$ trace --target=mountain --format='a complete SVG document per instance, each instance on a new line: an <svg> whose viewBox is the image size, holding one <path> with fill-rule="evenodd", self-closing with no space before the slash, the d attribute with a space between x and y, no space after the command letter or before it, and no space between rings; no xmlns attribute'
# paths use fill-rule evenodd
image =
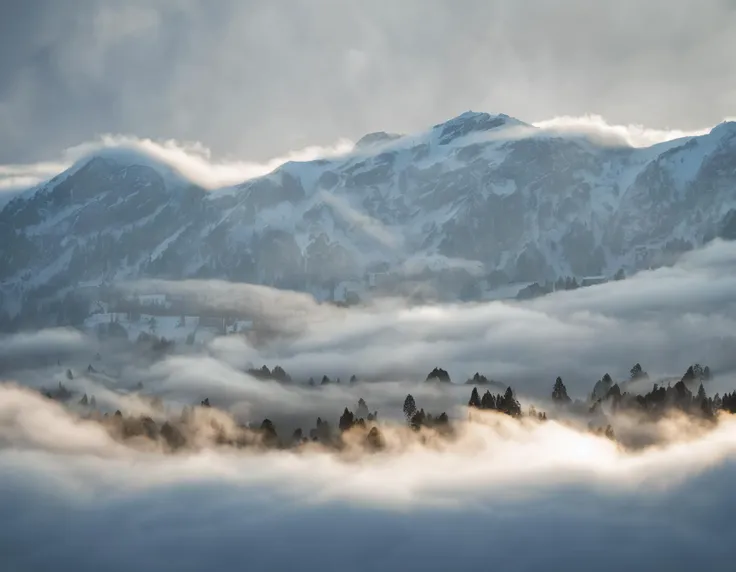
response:
<svg viewBox="0 0 736 572"><path fill-rule="evenodd" d="M140 153L115 149L95 154L39 187L17 196L0 210L0 306L8 319L19 313L42 320L55 303L84 287L138 278L219 278L308 291L327 298L342 281L365 282L367 275L380 277L387 290L428 282L439 297L478 296L482 285L540 281L565 276L605 275L668 263L676 256L715 237L736 238L736 123L721 123L708 134L640 148L598 141L586 136L538 129L508 116L468 112L417 135L375 133L365 136L350 154L336 158L285 164L268 175L231 187L207 192L172 169Z"/></svg>

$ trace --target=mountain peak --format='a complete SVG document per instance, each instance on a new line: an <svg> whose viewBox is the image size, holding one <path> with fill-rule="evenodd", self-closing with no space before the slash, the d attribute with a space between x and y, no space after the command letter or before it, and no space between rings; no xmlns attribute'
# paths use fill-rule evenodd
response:
<svg viewBox="0 0 736 572"><path fill-rule="evenodd" d="M526 126L524 122L504 114L491 114L483 112L466 111L458 116L436 126L432 129L440 131L439 140L439 145L445 145L460 137L476 132L488 131L502 127L517 126Z"/></svg>

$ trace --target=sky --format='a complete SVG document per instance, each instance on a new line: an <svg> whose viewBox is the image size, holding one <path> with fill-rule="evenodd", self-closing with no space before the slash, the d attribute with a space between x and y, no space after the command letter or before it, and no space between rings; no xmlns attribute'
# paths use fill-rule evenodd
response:
<svg viewBox="0 0 736 572"><path fill-rule="evenodd" d="M735 114L736 70L730 55L736 51L736 4L731 0L709 0L695 5L687 0L623 0L619 2L480 0L453 2L422 0L360 2L356 0L222 0L214 3L207 0L0 0L0 165L35 163L58 157L61 151L108 134L202 143L217 157L263 162L309 146L330 146L375 131L415 132L469 110L507 113L528 122L596 114L615 124L642 124L655 129L699 130Z"/></svg>

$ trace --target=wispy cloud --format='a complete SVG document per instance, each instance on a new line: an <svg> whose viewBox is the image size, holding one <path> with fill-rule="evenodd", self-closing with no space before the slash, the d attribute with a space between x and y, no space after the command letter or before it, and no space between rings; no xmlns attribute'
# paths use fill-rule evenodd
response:
<svg viewBox="0 0 736 572"><path fill-rule="evenodd" d="M546 120L535 122L534 126L544 130L562 133L574 133L586 135L604 141L617 141L632 147L648 147L660 143L680 138L703 135L709 132L711 128L705 128L693 131L652 129L640 124L632 124L624 125L611 123L599 115L585 115L581 116L561 116Z"/></svg>

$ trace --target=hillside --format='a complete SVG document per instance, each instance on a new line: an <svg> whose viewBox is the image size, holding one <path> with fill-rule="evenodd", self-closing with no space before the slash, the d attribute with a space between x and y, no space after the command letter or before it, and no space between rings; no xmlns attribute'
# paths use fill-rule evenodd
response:
<svg viewBox="0 0 736 572"><path fill-rule="evenodd" d="M468 112L417 135L369 134L347 156L301 163L287 163L268 175L225 189L206 191L166 166L140 154L112 150L89 157L45 184L13 199L0 210L0 300L5 322L20 312L27 321L44 321L56 302L81 289L141 277L176 279L196 277L250 282L306 291L328 299L340 283L408 293L421 290L442 298L477 298L483 290L514 282L532 282L567 276L595 276L665 264L714 237L736 238L736 123L722 123L706 135L676 140L643 149L607 144L582 136L539 130L509 116Z"/></svg>

